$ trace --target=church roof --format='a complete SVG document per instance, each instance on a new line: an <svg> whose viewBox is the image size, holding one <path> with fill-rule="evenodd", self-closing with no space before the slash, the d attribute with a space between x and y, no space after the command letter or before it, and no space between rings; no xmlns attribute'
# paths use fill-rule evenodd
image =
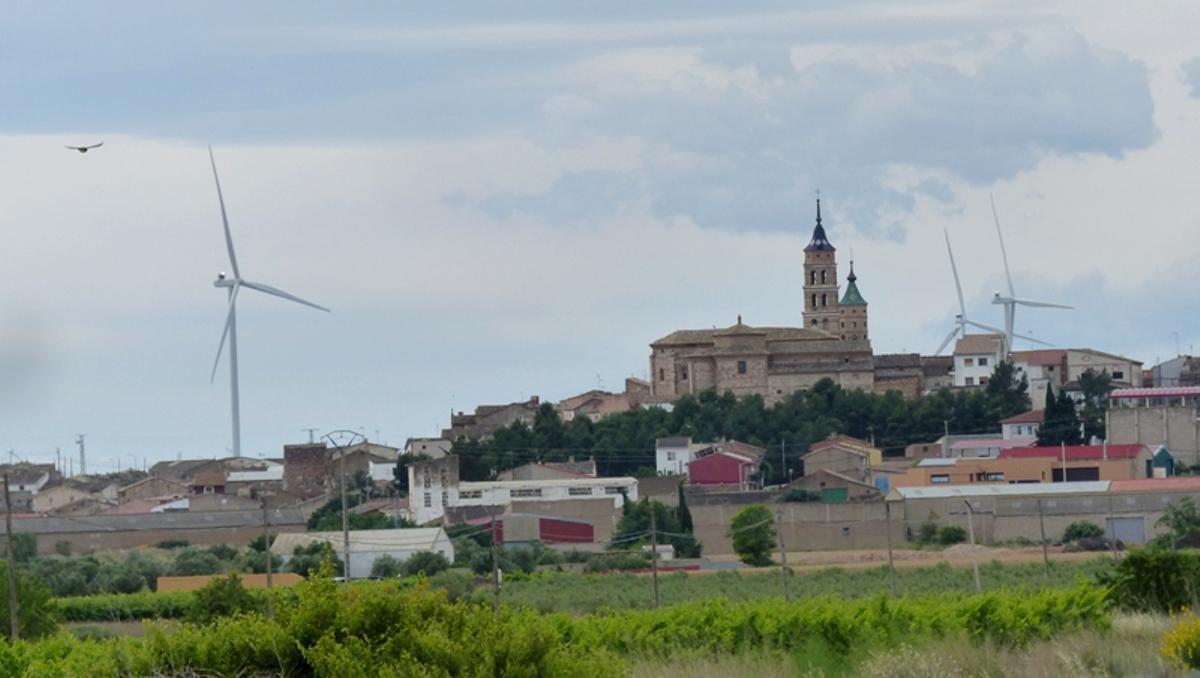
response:
<svg viewBox="0 0 1200 678"><path fill-rule="evenodd" d="M787 341L828 340L832 337L825 333L798 327L752 327L743 325L743 329L736 333L766 334L767 342ZM659 346L701 344L712 344L715 336L728 334L732 328L726 329L686 330L677 330L664 337L652 342L651 346Z"/></svg>
<svg viewBox="0 0 1200 678"><path fill-rule="evenodd" d="M859 291L856 285L857 276L855 274L853 268L853 260L850 263L850 272L848 278L848 284L844 295L839 303L843 306L866 306L867 303Z"/></svg>
<svg viewBox="0 0 1200 678"><path fill-rule="evenodd" d="M837 251L830 242L827 237L821 221L820 202L818 197L817 204L816 223L813 232L812 238L810 242L805 248L805 252L818 251Z"/></svg>

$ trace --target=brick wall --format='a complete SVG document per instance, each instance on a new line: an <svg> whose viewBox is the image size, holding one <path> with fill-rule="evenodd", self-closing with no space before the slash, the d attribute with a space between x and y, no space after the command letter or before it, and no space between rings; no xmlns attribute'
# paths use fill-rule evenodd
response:
<svg viewBox="0 0 1200 678"><path fill-rule="evenodd" d="M284 450L284 490L291 494L305 498L310 498L323 494L332 481L329 465L330 459L330 450L323 444L301 444L299 445L285 445Z"/></svg>

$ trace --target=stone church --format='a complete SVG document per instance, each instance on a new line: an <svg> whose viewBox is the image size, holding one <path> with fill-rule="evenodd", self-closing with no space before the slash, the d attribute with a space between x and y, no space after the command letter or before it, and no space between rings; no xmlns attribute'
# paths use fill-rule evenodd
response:
<svg viewBox="0 0 1200 678"><path fill-rule="evenodd" d="M844 293L839 293L836 249L829 240L822 224L819 197L811 242L806 246L803 273L803 327L754 327L743 323L740 315L735 325L723 329L678 330L651 343L650 369L651 399L661 402L670 401L682 395L712 389L718 392L730 391L739 396L759 393L770 404L797 390L808 388L826 377L846 388L874 391L875 379L873 355L868 332L868 306L859 289L851 260Z"/></svg>

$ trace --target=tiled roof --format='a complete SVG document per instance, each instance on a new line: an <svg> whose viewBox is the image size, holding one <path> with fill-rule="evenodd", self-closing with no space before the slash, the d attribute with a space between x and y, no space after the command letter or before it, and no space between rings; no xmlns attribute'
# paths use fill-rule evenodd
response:
<svg viewBox="0 0 1200 678"><path fill-rule="evenodd" d="M1200 491L1200 476L1189 476L1187 477L1156 478L1112 481L1110 489L1114 492L1163 492Z"/></svg>
<svg viewBox="0 0 1200 678"><path fill-rule="evenodd" d="M1041 423L1044 421L1045 410L1031 410L1002 420L1001 419L1000 424L1012 424Z"/></svg>
<svg viewBox="0 0 1200 678"><path fill-rule="evenodd" d="M1109 393L1109 398L1162 398L1185 397L1195 397L1200 396L1200 386L1180 387L1138 388L1115 389Z"/></svg>
<svg viewBox="0 0 1200 678"><path fill-rule="evenodd" d="M1012 362L1017 363L1022 362L1031 365L1061 365L1066 359L1066 351L1061 349L1044 349L1040 350L1035 350L1014 352L1011 354Z"/></svg>
<svg viewBox="0 0 1200 678"><path fill-rule="evenodd" d="M922 360L920 355L916 353L902 353L900 354L876 354L874 357L874 363L876 367L890 368L907 367L921 368L922 364Z"/></svg>
<svg viewBox="0 0 1200 678"><path fill-rule="evenodd" d="M751 330L755 333L765 333L767 342L782 341L831 340L832 336L822 332L796 327L769 327L751 328L747 326L742 326ZM651 343L651 346L684 345L697 344L713 344L715 336L729 332L729 330L709 329L705 330L677 330ZM737 333L747 333L741 331Z"/></svg>
<svg viewBox="0 0 1200 678"><path fill-rule="evenodd" d="M1123 444L1121 445L1107 445L1107 452L1104 445L1088 445L1066 446L1065 450L1060 446L1044 446L1008 449L1001 452L999 458L1003 459L1012 458L1044 458L1061 459L1065 455L1066 460L1099 460L1107 456L1108 459L1132 459L1146 449L1146 445L1136 444Z"/></svg>
<svg viewBox="0 0 1200 678"><path fill-rule="evenodd" d="M997 334L970 334L958 340L955 346L954 354L991 354L998 353L1002 344L1002 336Z"/></svg>

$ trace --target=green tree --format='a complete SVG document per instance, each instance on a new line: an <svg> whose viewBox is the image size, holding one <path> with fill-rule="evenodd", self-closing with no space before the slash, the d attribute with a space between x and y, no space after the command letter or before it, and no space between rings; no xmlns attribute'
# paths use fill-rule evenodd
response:
<svg viewBox="0 0 1200 678"><path fill-rule="evenodd" d="M400 575L402 571L402 563L389 554L384 554L379 556L372 562L371 573L371 577L382 578L394 578Z"/></svg>
<svg viewBox="0 0 1200 678"><path fill-rule="evenodd" d="M1089 440L1095 438L1102 439L1106 436L1105 425L1105 408L1109 394L1113 388L1111 376L1107 371L1098 371L1090 368L1080 375L1079 380L1083 398L1079 414L1080 418L1083 422L1085 438Z"/></svg>
<svg viewBox="0 0 1200 678"><path fill-rule="evenodd" d="M420 574L431 576L448 569L450 565L449 560L442 554L437 552L422 551L413 554L402 563L402 573L407 576L413 576Z"/></svg>
<svg viewBox="0 0 1200 678"><path fill-rule="evenodd" d="M1061 389L1056 396L1052 387L1048 383L1046 395L1046 407L1043 418L1043 422L1038 430L1037 441L1039 445L1050 446L1063 444L1070 445L1076 445L1082 443L1082 436L1080 430L1080 421L1076 411L1075 403L1065 391Z"/></svg>
<svg viewBox="0 0 1200 678"><path fill-rule="evenodd" d="M243 585L240 577L236 574L230 574L226 576L214 578L210 583L195 591L194 596L186 611L186 619L193 624L207 624L221 617L230 616L237 613L253 611L258 607L257 600Z"/></svg>
<svg viewBox="0 0 1200 678"><path fill-rule="evenodd" d="M343 575L344 566L340 559L338 559L331 545L322 541L315 541L306 546L296 546L292 556L283 567L285 571L295 573L308 578L320 572L322 568L328 566L330 570L339 576Z"/></svg>
<svg viewBox="0 0 1200 678"><path fill-rule="evenodd" d="M734 551L742 562L752 566L767 566L773 564L770 555L776 546L776 536L773 518L767 506L760 504L751 504L739 511L732 519L728 534L732 540Z"/></svg>
<svg viewBox="0 0 1200 678"><path fill-rule="evenodd" d="M637 502L626 502L628 509L619 522L613 537L612 548L636 548L650 543L651 512L653 512L658 544L671 544L678 557L691 558L700 557L701 546L694 536L683 532L677 514L661 503L644 499Z"/></svg>
<svg viewBox="0 0 1200 678"><path fill-rule="evenodd" d="M1183 497L1168 505L1162 517L1155 523L1156 527L1165 527L1169 532L1170 543L1174 544L1180 541L1191 538L1200 533L1200 512L1191 497Z"/></svg>
<svg viewBox="0 0 1200 678"><path fill-rule="evenodd" d="M12 536L13 557L17 563L22 564L27 563L37 555L37 538L35 534L29 533L14 533Z"/></svg>
<svg viewBox="0 0 1200 678"><path fill-rule="evenodd" d="M17 587L19 631L21 638L28 639L39 638L53 633L57 627L57 615L54 608L50 590L32 577L22 568L17 568L15 577ZM0 620L5 620L0 625L0 636L8 638L10 634L9 623L9 590L7 562L0 559Z"/></svg>
<svg viewBox="0 0 1200 678"><path fill-rule="evenodd" d="M681 532L685 534L693 534L694 530L693 521L689 508L687 504L686 494L684 490L684 484L680 482L677 489L678 493L678 500L676 513Z"/></svg>
<svg viewBox="0 0 1200 678"><path fill-rule="evenodd" d="M222 572L224 568L224 564L218 557L207 551L190 547L179 551L169 569L169 574L176 576L210 575Z"/></svg>
<svg viewBox="0 0 1200 678"><path fill-rule="evenodd" d="M1073 542L1082 539L1088 539L1101 538L1105 536L1104 529L1094 523L1087 521L1077 521L1070 524L1064 532L1063 538L1063 542Z"/></svg>
<svg viewBox="0 0 1200 678"><path fill-rule="evenodd" d="M1013 416L1029 410L1031 403L1028 394L1028 379L1023 373L1017 380L1015 366L1005 359L996 364L985 389L985 394L989 400L990 414L998 420Z"/></svg>

